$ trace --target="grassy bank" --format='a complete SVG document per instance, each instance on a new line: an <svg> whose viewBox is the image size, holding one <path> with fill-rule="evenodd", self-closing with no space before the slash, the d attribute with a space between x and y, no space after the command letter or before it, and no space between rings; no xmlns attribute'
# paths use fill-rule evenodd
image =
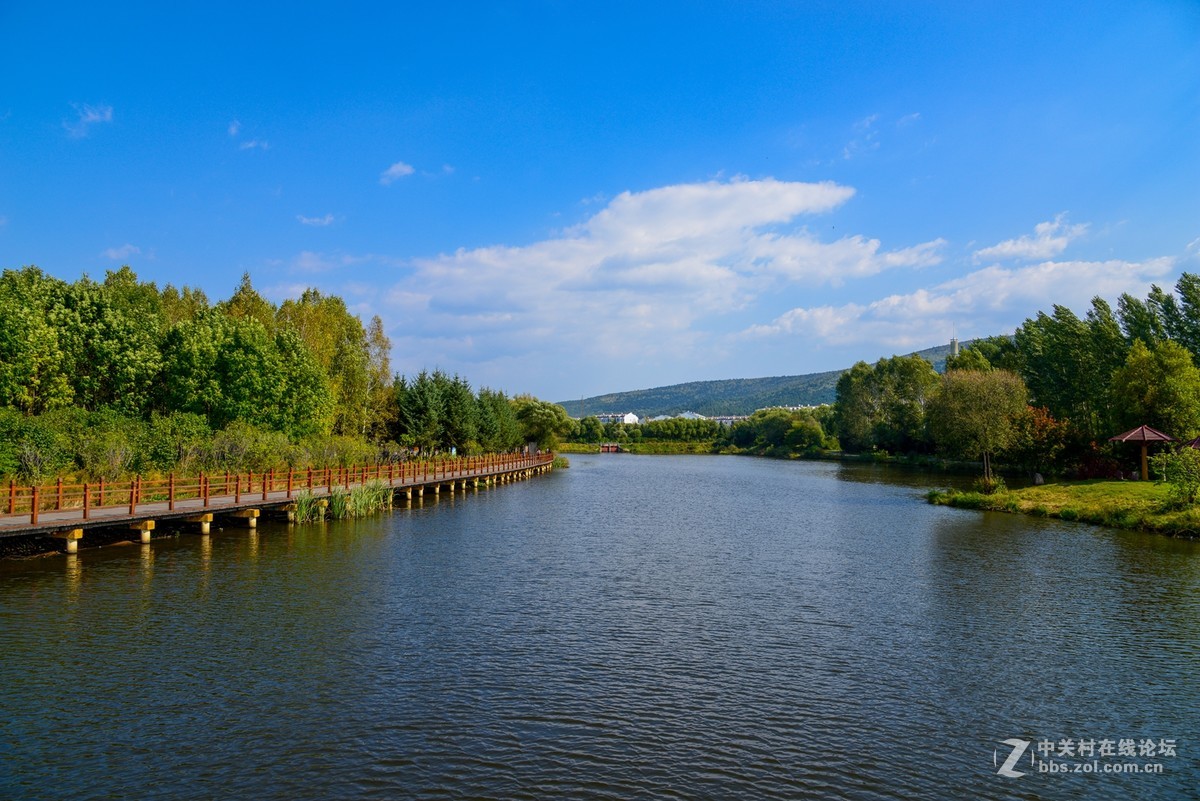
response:
<svg viewBox="0 0 1200 801"><path fill-rule="evenodd" d="M1179 508L1171 505L1166 486L1150 482L1098 480L1053 484L998 492L992 495L951 490L933 490L927 496L931 503L959 508L998 511L1084 522L1126 529L1141 530L1188 538L1200 537L1200 509L1195 507Z"/></svg>

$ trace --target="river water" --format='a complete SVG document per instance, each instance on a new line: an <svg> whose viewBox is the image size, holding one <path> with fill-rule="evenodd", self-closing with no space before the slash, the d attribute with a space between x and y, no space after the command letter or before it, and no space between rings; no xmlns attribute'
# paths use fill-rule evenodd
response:
<svg viewBox="0 0 1200 801"><path fill-rule="evenodd" d="M878 467L731 457L571 456L572 468L517 484L434 500L366 521L217 532L0 565L0 798L142 799L649 798L682 799L1195 798L1200 773L1200 545L1073 524L928 506L921 495L935 478ZM1113 773L1127 763L1162 773Z"/></svg>

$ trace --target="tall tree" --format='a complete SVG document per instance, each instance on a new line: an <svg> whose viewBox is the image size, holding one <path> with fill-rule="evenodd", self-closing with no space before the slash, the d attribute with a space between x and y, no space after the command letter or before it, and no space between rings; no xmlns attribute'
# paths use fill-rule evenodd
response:
<svg viewBox="0 0 1200 801"><path fill-rule="evenodd" d="M236 320L252 319L258 322L269 335L274 333L276 313L276 307L253 288L250 274L245 272L237 289L228 299L218 304L218 308L229 317Z"/></svg>
<svg viewBox="0 0 1200 801"><path fill-rule="evenodd" d="M187 411L202 415L215 430L237 420L261 427L279 423L280 388L284 386L281 359L273 339L254 317L232 318L214 308L202 313L193 320L174 326L165 338L162 386L163 393L162 408L172 411Z"/></svg>
<svg viewBox="0 0 1200 801"><path fill-rule="evenodd" d="M394 398L390 360L391 343L384 330L381 317L374 315L367 329L366 340L368 361L367 378L367 398L366 433L373 440L380 441L386 438L394 413Z"/></svg>
<svg viewBox="0 0 1200 801"><path fill-rule="evenodd" d="M1181 439L1190 439L1200 433L1200 374L1189 351L1175 341L1161 341L1149 347L1140 340L1135 340L1123 365L1112 375L1112 394L1115 408L1120 410L1118 425L1123 429L1145 424Z"/></svg>
<svg viewBox="0 0 1200 801"><path fill-rule="evenodd" d="M528 395L522 395L512 400L516 413L516 417L520 424L523 437L526 442L534 442L540 449L553 450L557 445L560 437L566 434L572 427L572 422L564 408L560 405L540 400Z"/></svg>
<svg viewBox="0 0 1200 801"><path fill-rule="evenodd" d="M938 447L953 455L967 457L979 456L983 463L985 488L993 487L992 456L1012 444L1018 429L1018 422L1027 412L1027 389L1019 376L1005 370L994 370L989 372L949 371L941 377L941 388L930 408L930 426Z"/></svg>
<svg viewBox="0 0 1200 801"><path fill-rule="evenodd" d="M393 440L401 444L415 447L424 452L431 452L442 447L444 436L445 400L442 396L441 385L434 375L423 370L415 379L409 380L402 376L398 377L394 383L394 391L396 398L396 420Z"/></svg>
<svg viewBox="0 0 1200 801"><path fill-rule="evenodd" d="M370 356L366 332L359 318L349 312L343 300L335 296L325 296L318 290L310 288L304 291L299 300L283 302L278 314L279 323L289 325L296 331L327 375L334 399L334 433L360 437L367 432L370 401Z"/></svg>
<svg viewBox="0 0 1200 801"><path fill-rule="evenodd" d="M69 361L76 405L92 410L105 406L112 406L131 416L141 416L150 409L155 380L161 367L162 328L157 289L137 284L137 278L127 267L116 273L109 273L105 284L98 284L85 277L70 286L64 297L64 316L59 326L59 334Z"/></svg>
<svg viewBox="0 0 1200 801"><path fill-rule="evenodd" d="M445 447L463 451L467 451L477 446L479 414L476 398L469 384L466 380L457 375L451 379L440 373L435 373L443 403L444 418L443 431L443 443Z"/></svg>
<svg viewBox="0 0 1200 801"><path fill-rule="evenodd" d="M20 270L5 270L0 277L0 406L17 409L26 414L36 414L70 405L74 399L70 362L56 322L64 316L63 298L67 290L66 283L46 276L39 268L30 266Z"/></svg>
<svg viewBox="0 0 1200 801"><path fill-rule="evenodd" d="M512 450L521 444L521 429L512 403L504 392L482 387L478 392L477 403L479 414L479 436L481 448L489 452L502 452Z"/></svg>

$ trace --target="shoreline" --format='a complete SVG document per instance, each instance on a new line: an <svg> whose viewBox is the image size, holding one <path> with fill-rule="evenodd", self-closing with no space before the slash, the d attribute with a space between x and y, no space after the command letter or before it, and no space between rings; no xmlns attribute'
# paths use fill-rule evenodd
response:
<svg viewBox="0 0 1200 801"><path fill-rule="evenodd" d="M1155 482L1104 480L1085 481L1051 484L997 492L992 495L954 490L931 490L926 496L929 503L961 509L1001 512L1090 524L1125 530L1158 534L1181 539L1200 539L1200 507L1181 508L1171 505L1166 486Z"/></svg>

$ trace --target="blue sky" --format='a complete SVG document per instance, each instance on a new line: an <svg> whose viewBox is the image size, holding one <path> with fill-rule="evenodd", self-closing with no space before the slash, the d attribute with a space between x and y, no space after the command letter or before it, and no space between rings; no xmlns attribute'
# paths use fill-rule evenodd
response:
<svg viewBox="0 0 1200 801"><path fill-rule="evenodd" d="M247 270L259 290L277 302L310 286L342 295L356 312L384 319L398 373L439 367L481 384L557 400L692 380L808 373L975 336L1005 333L1053 302L1083 310L1093 295L1141 294L1200 267L1200 4L1193 2L775 2L423 4L119 4L0 2L0 268L34 265L68 280L129 264L144 280L202 287L213 300L227 297Z"/></svg>

